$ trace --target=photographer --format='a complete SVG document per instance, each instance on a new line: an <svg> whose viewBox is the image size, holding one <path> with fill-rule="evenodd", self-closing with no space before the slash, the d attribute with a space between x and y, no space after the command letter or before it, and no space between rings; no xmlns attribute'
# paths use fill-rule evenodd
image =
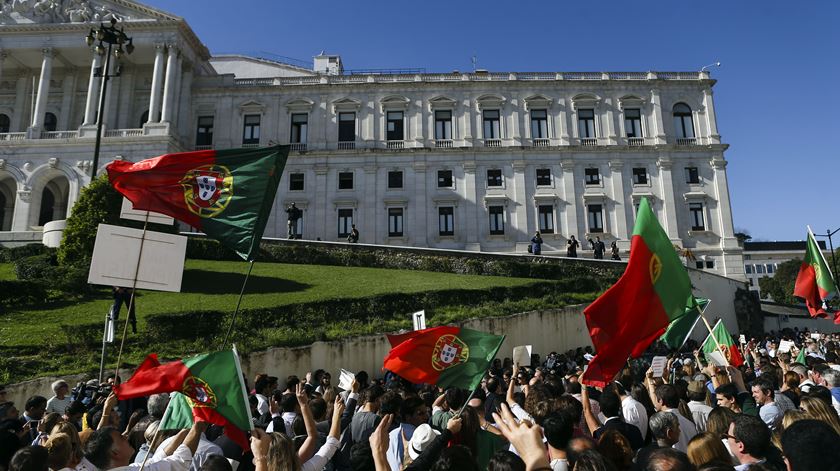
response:
<svg viewBox="0 0 840 471"><path fill-rule="evenodd" d="M298 221L302 216L302 212L299 208L298 209L293 201L286 209L287 216L288 232L288 238L291 239L299 238L297 225Z"/></svg>

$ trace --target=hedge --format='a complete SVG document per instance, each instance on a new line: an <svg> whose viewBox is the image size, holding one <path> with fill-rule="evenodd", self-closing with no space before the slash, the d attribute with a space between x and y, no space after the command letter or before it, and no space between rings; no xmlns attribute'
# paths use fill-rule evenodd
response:
<svg viewBox="0 0 840 471"><path fill-rule="evenodd" d="M40 243L34 243L21 246L13 247L4 247L0 246L0 263L7 263L14 262L22 258L31 256L44 254L54 250L47 247Z"/></svg>
<svg viewBox="0 0 840 471"><path fill-rule="evenodd" d="M43 302L47 297L47 292L46 288L43 284L26 281L10 280L0 280L0 306L6 307L31 305Z"/></svg>

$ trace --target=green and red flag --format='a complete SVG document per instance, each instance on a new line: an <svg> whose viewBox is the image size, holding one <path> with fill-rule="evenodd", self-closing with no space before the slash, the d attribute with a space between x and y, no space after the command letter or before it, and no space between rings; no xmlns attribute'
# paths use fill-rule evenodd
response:
<svg viewBox="0 0 840 471"><path fill-rule="evenodd" d="M652 211L646 198L641 199L631 242L630 257L624 273L616 283L584 310L586 321L596 352L595 358L590 362L584 377L584 383L602 387L611 382L624 366L628 357L639 357L649 345L663 334L670 322L684 315L687 308L696 304L691 291L690 279L673 246Z"/></svg>
<svg viewBox="0 0 840 471"><path fill-rule="evenodd" d="M806 347L804 344L799 350L799 351L794 361L794 362L804 364L802 365L807 365L806 360L806 356L805 351Z"/></svg>
<svg viewBox="0 0 840 471"><path fill-rule="evenodd" d="M501 345L505 337L453 326L441 326L395 335L387 335L392 348L385 358L383 367L414 383L421 384L435 384L441 387L454 387L473 390L478 386Z"/></svg>
<svg viewBox="0 0 840 471"><path fill-rule="evenodd" d="M719 352L731 366L738 367L745 362L740 352L738 344L734 340L720 319L719 319L709 335L701 346L701 350L710 362L709 355L715 352Z"/></svg>
<svg viewBox="0 0 840 471"><path fill-rule="evenodd" d="M801 298L805 301L808 310L812 317L829 317L824 301L837 295L837 289L832 274L809 226L808 231L805 256L795 282L794 296ZM835 313L835 323L840 323L840 312Z"/></svg>
<svg viewBox="0 0 840 471"><path fill-rule="evenodd" d="M124 161L114 161L106 167L111 185L133 203L134 209L158 212L172 217L199 230L235 251L246 260L253 260L257 252L288 155L289 146L222 150L212 150L167 154L135 163Z"/></svg>
<svg viewBox="0 0 840 471"><path fill-rule="evenodd" d="M123 400L155 394L177 392L181 393L188 407L181 407L173 418L181 420L183 415L192 409L191 416L204 421L224 426L229 436L247 449L247 439L243 431L249 431L253 429L251 414L238 355L235 350L224 350L162 364L159 362L156 354L149 354L129 380L115 387L114 391L119 399Z"/></svg>
<svg viewBox="0 0 840 471"><path fill-rule="evenodd" d="M696 298L697 304L686 308L684 315L677 318L670 322L665 332L660 339L662 341L671 348L675 349L679 349L684 345L700 318L701 314L709 303L709 300L704 298Z"/></svg>

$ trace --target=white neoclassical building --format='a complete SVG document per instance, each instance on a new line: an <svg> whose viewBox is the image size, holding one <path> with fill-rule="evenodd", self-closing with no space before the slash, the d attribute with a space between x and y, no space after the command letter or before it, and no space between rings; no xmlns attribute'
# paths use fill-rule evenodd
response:
<svg viewBox="0 0 840 471"><path fill-rule="evenodd" d="M38 240L44 223L65 217L91 173L103 58L83 42L90 28L114 16L133 40L134 52L114 61L106 95L100 170L113 159L139 160L169 152L289 143L293 148L265 236L286 236L286 206L293 202L304 211L299 234L306 239L345 240L352 223L361 231L360 242L503 252L525 252L534 231L541 231L545 252L563 252L571 234L582 241L598 237L627 251L638 201L646 196L674 244L692 251L700 268L731 277L744 278L743 256L734 235L723 143L717 129L712 90L715 81L705 72L505 72L345 71L340 56L319 54L311 67L243 56L212 56L183 19L128 0L4 1L0 30L0 242Z"/></svg>

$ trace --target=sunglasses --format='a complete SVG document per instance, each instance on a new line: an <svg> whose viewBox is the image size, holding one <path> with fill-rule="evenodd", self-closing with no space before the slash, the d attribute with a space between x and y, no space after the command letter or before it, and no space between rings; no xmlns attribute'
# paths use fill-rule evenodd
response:
<svg viewBox="0 0 840 471"><path fill-rule="evenodd" d="M736 437L727 433L721 433L721 438L724 439L731 439L737 442L739 441Z"/></svg>

